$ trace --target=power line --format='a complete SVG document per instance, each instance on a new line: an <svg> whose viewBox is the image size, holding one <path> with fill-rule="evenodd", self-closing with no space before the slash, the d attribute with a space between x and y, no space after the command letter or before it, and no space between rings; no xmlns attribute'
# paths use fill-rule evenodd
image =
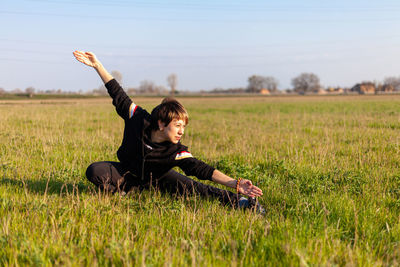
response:
<svg viewBox="0 0 400 267"><path fill-rule="evenodd" d="M156 68L171 69L169 68L179 69L183 68L184 69L199 69L210 70L210 63L206 62L189 62L191 63L184 62L180 63L176 62L154 63L144 62L146 63L137 63L136 67L141 69L146 68ZM230 63L222 62L212 63L212 69L241 68L262 67L270 67L271 62L260 62L244 63L242 62L238 63ZM273 60L273 64L278 65L282 68L282 64L300 64L314 62L316 61L321 62L325 62L338 61L340 62L344 59L338 58L322 59L316 58L309 60L299 60L292 58L288 58L284 59ZM74 62L75 60L71 58L71 61L65 62L67 61L36 60L32 60L16 58L0 58L1 61L5 61L29 63L36 63L50 65L65 65ZM353 63L356 59L358 64L363 61L370 63L371 59L362 55L352 55L350 56L346 56L346 60L351 60Z"/></svg>
<svg viewBox="0 0 400 267"><path fill-rule="evenodd" d="M196 59L203 59L207 61L223 60L226 62L229 58L233 61L240 59L250 59L252 60L257 59L264 60L274 57L271 55L259 53L260 54L240 54L220 55L222 54L214 55L195 55L191 54L173 55L146 55L124 54L109 54L97 53L98 56L102 58L108 57L119 58L151 59L170 60L168 61L177 63L176 60L191 60L191 65L195 65L201 63L205 66L209 66L209 62L193 61ZM347 46L342 48L318 53L315 53L313 49L310 52L296 53L296 57L306 58L300 61L307 60L308 57L316 58L320 61L326 60L324 53L329 52L351 51L354 49L348 48ZM24 53L31 53L45 56L49 54L56 55L61 55L68 56L73 62L74 60L71 52L55 52L31 50L5 49L3 47L2 51L10 52L14 52L19 54ZM8 57L9 58L1 58L0 60L25 62L46 63L57 63L61 64L67 60L58 61L27 59L12 58ZM165 65L169 65L169 62L161 62L157 64ZM385 46L376 46L373 48L388 48ZM260 63L253 63L245 65L248 66L252 66ZM223 65L229 67L233 66L231 63ZM391 44L396 48L400 45L395 44ZM178 64L186 64L184 61ZM155 64L151 63L145 62L145 64ZM138 64L143 64L143 62L138 62ZM260 64L265 64L264 61ZM170 59L176 59L173 61ZM213 65L215 67L214 62Z"/></svg>
<svg viewBox="0 0 400 267"><path fill-rule="evenodd" d="M258 5L252 5L250 2L240 3L230 1L227 3L219 3L215 2L206 4L203 2L174 2L170 3L151 1L146 2L140 1L123 1L119 0L111 2L101 0L93 2L89 1L57 0L58 1L50 0L29 0L29 2L59 4L66 4L98 6L123 6L160 8L179 9L197 9L232 11L271 11L276 12L299 11L317 11L315 10L324 11L348 11L352 12L355 11L359 12L368 11L384 11L397 12L400 6L396 5L389 6L385 5L373 6L360 6L354 7L348 6L325 6L321 5L317 6L313 5L300 5L296 6L292 5L288 6Z"/></svg>
<svg viewBox="0 0 400 267"><path fill-rule="evenodd" d="M226 49L227 47L239 49L249 49L272 48L311 46L319 46L324 45L331 46L341 44L346 44L346 46L355 42L362 42L366 39L375 41L392 40L400 37L400 35L393 34L391 35L373 35L369 34L368 36L353 36L353 39L342 39L326 40L303 42L296 41L290 42L290 41L278 43L277 42L273 43L245 44L230 44L196 45L178 44L164 45L144 44L147 42L142 40L143 45L102 45L98 43L79 43L81 42L72 43L48 41L37 41L18 39L0 38L0 42L7 42L29 44L35 44L53 46L69 47L77 47L81 49L85 47L94 47L116 49L152 49L166 49L170 50L195 49Z"/></svg>
<svg viewBox="0 0 400 267"><path fill-rule="evenodd" d="M1 61L9 61L22 62L37 63L54 64L65 64L65 62L56 61L40 60L19 59L17 58L0 58Z"/></svg>
<svg viewBox="0 0 400 267"><path fill-rule="evenodd" d="M184 17L176 18L144 17L132 16L128 17L124 16L92 15L83 14L85 15L67 14L55 13L33 12L12 11L0 10L0 14L11 15L36 16L45 17L61 17L85 19L117 20L140 21L149 21L172 22L193 22L226 23L275 23L283 24L302 23L332 23L339 24L337 23L362 22L396 22L400 21L400 17L390 18L364 18L364 19L349 17L345 19L337 20L337 18L308 18L304 19L302 18L296 19L294 18L272 19L261 17L252 20L248 19L245 20L241 18L233 19L213 19L196 17L196 18L191 17L185 18Z"/></svg>

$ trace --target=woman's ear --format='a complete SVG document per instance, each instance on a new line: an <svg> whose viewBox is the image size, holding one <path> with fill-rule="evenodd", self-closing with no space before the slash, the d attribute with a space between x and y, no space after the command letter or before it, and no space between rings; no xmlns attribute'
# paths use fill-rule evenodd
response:
<svg viewBox="0 0 400 267"><path fill-rule="evenodd" d="M158 120L158 127L160 131L163 131L165 126L166 125L162 122L160 121L162 120Z"/></svg>

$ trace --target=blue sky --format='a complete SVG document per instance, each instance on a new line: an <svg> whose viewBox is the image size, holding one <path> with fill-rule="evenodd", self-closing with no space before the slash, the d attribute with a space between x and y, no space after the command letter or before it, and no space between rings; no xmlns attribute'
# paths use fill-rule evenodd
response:
<svg viewBox="0 0 400 267"><path fill-rule="evenodd" d="M10 90L32 86L38 89L60 89L69 91L88 90L99 87L101 82L96 73L73 59L72 50L93 51L108 69L122 72L124 87L136 87L144 80L151 80L157 84L167 86L166 77L171 73L178 74L178 90L210 90L217 87L247 87L247 78L253 74L273 76L279 80L279 89L291 88L291 79L303 72L312 72L318 75L323 86L351 86L364 80L381 81L388 76L400 76L400 2L387 0L353 1L249 1L205 0L201 1L121 0L112 1L98 0L1 0L0 5L0 87Z"/></svg>

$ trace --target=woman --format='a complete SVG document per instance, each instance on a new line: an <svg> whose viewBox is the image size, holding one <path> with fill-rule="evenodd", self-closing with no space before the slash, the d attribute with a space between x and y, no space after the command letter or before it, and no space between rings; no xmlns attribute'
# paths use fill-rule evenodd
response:
<svg viewBox="0 0 400 267"><path fill-rule="evenodd" d="M250 180L244 179L235 180L203 162L193 157L186 147L179 142L183 135L188 121L188 115L184 107L176 99L167 98L150 113L135 104L126 94L118 83L103 66L93 53L89 52L75 51L74 55L78 61L95 69L104 83L116 109L117 113L124 119L125 123L123 141L117 153L118 158L120 162L97 162L90 165L85 173L89 180L104 191L117 192L124 194L134 188L142 189L154 186L163 191L181 194L196 194L207 197L217 198L224 204L230 204L234 207L247 208L253 208L259 213L266 213L254 198L262 195L262 190L253 184ZM217 183L236 189L237 194L201 183L193 180L171 169L176 166L180 167L187 175L192 175L204 180L211 180ZM240 196L240 194L248 195L249 199Z"/></svg>

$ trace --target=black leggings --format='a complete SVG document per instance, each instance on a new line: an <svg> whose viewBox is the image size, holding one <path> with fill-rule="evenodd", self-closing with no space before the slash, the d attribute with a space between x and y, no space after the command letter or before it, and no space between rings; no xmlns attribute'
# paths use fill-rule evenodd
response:
<svg viewBox="0 0 400 267"><path fill-rule="evenodd" d="M125 171L119 162L104 161L92 163L87 169L86 173L87 179L102 190L113 193L115 192L122 191L127 192L134 188L141 190L150 188L152 186L164 192L168 192L172 194L183 195L192 195L197 194L201 196L214 198L219 200L222 204L237 207L238 200L240 195L195 181L173 170L168 171L165 175L153 181L147 181L143 183L140 179Z"/></svg>

